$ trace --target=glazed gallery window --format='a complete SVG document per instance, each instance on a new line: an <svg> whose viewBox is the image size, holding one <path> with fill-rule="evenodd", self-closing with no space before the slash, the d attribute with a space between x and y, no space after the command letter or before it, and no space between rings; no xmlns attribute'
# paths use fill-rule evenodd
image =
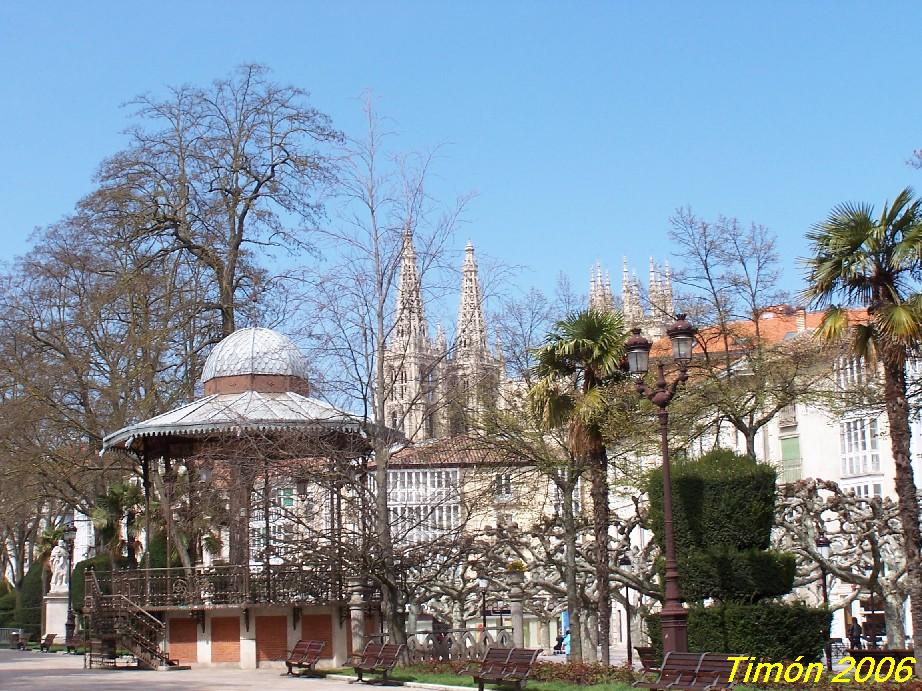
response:
<svg viewBox="0 0 922 691"><path fill-rule="evenodd" d="M418 542L430 540L460 527L461 520L460 494L458 489L459 473L458 469L436 470L401 469L388 471L388 492L390 507L390 518L395 537L408 542Z"/></svg>
<svg viewBox="0 0 922 691"><path fill-rule="evenodd" d="M880 472L879 433L877 420L873 418L860 418L840 422L840 440L841 474L844 477Z"/></svg>

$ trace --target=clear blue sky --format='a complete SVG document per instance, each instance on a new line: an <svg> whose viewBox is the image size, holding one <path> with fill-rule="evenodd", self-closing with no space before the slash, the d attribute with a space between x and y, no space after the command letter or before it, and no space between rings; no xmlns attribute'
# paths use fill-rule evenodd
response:
<svg viewBox="0 0 922 691"><path fill-rule="evenodd" d="M438 168L442 196L477 191L464 232L485 254L530 267L519 282L549 287L560 269L585 291L589 265L599 258L618 270L623 253L642 268L649 254L667 254L667 219L676 207L688 205L707 217L721 213L766 224L781 236L789 285L799 279L793 258L805 254L804 231L840 200L866 200L878 204L908 183L922 188L922 174L905 164L914 148L922 147L922 96L917 28L922 24L922 3L825 2L579 3L523 2L148 2L25 3L7 0L0 5L0 62L3 66L3 106L0 110L0 260L23 252L32 228L58 220L89 188L98 161L119 148L127 114L119 105L135 94L185 82L203 84L247 61L272 66L277 80L309 88L314 103L346 131L358 127L359 93L372 88L383 112L395 120L407 148L428 148L446 142Z"/></svg>

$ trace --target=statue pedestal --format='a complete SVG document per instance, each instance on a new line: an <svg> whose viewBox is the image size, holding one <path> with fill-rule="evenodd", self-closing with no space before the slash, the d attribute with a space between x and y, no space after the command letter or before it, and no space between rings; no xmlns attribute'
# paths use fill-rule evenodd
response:
<svg viewBox="0 0 922 691"><path fill-rule="evenodd" d="M44 618L44 627L43 636L49 634L53 633L57 635L55 642L57 644L64 644L66 635L65 628L68 610L68 594L65 590L64 592L50 592L44 596L43 600Z"/></svg>

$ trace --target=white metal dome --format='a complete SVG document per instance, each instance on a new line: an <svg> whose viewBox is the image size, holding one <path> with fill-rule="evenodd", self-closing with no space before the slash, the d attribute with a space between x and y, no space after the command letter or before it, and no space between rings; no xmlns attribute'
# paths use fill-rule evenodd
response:
<svg viewBox="0 0 922 691"><path fill-rule="evenodd" d="M212 351L205 363L202 374L202 381L207 382L215 378L243 375L277 375L297 377L308 380L308 367L306 359L292 339L271 329L256 327L240 329L223 339Z"/></svg>

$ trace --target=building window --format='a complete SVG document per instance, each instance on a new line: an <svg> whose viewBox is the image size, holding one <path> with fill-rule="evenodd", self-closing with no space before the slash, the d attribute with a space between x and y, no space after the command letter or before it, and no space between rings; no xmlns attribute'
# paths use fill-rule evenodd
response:
<svg viewBox="0 0 922 691"><path fill-rule="evenodd" d="M881 497L882 495L882 484L874 483L873 486L873 496L877 497Z"/></svg>
<svg viewBox="0 0 922 691"><path fill-rule="evenodd" d="M494 492L496 500L501 501L506 501L511 500L513 496L512 491L512 477L511 473L499 473L495 474Z"/></svg>
<svg viewBox="0 0 922 691"><path fill-rule="evenodd" d="M395 469L388 472L388 495L390 506L390 519L394 536L397 541L413 543L432 540L461 526L460 496L458 489L459 471L455 469L441 470L421 470Z"/></svg>
<svg viewBox="0 0 922 691"><path fill-rule="evenodd" d="M796 405L793 404L786 406L779 411L779 427L792 427L797 425Z"/></svg>
<svg viewBox="0 0 922 691"><path fill-rule="evenodd" d="M873 418L860 418L840 423L840 438L841 472L842 477L847 477L880 472L879 435L877 420Z"/></svg>
<svg viewBox="0 0 922 691"><path fill-rule="evenodd" d="M782 483L790 483L802 479L802 465L799 436L793 436L781 439L782 463Z"/></svg>
<svg viewBox="0 0 922 691"><path fill-rule="evenodd" d="M868 382L867 369L866 364L864 359L860 357L839 357L836 363L835 370L835 378L837 387L841 390L864 387Z"/></svg>
<svg viewBox="0 0 922 691"><path fill-rule="evenodd" d="M277 497L278 505L283 508L292 508L294 505L294 488L290 487L282 487L277 489Z"/></svg>
<svg viewBox="0 0 922 691"><path fill-rule="evenodd" d="M581 497L582 477L577 479L572 492L572 498L573 512L574 516L578 516L581 512ZM559 516L563 511L563 493L559 485L554 483L554 513ZM557 473L564 475L566 471L561 470Z"/></svg>

